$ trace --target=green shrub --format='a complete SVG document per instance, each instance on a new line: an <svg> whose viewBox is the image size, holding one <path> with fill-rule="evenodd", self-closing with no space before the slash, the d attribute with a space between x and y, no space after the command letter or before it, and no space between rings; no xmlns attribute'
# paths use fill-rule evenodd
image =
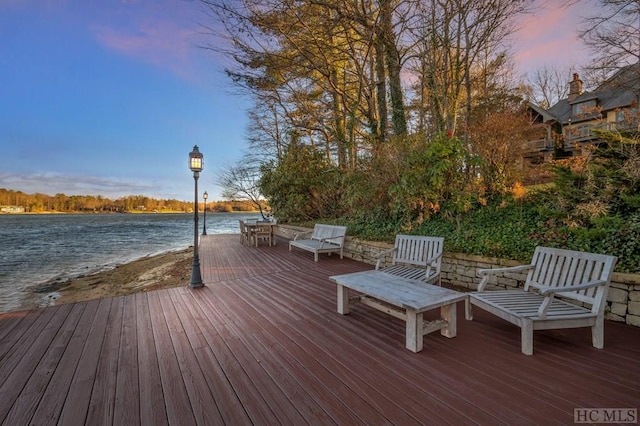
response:
<svg viewBox="0 0 640 426"><path fill-rule="evenodd" d="M426 141L417 136L397 138L380 148L376 156L362 159L357 170L341 175L320 156L305 151L289 153L283 163L268 170L263 181L263 191L275 208L289 213L292 220L304 221L311 227L314 219L322 218L322 222L348 225L348 235L370 240L393 242L396 234L403 233L445 237L445 251L528 261L538 245L614 255L618 257L616 271L640 273L640 146L629 140L613 138L605 149L600 149L595 158L574 157L555 167L555 179L553 183L485 200L478 196L471 177L474 161L459 140L442 136ZM310 163L302 167L298 162L301 158Z"/></svg>
<svg viewBox="0 0 640 426"><path fill-rule="evenodd" d="M274 161L264 164L261 168L260 191L269 200L269 204L277 216L286 221L301 221L326 217L336 217L342 214L342 204L340 200L342 189L342 182L339 170L327 161L321 153L309 146L293 144L289 148L279 163Z"/></svg>

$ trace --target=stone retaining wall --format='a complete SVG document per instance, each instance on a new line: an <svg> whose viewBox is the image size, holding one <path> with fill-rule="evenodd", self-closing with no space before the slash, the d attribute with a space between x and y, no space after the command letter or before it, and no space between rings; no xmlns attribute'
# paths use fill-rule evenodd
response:
<svg viewBox="0 0 640 426"><path fill-rule="evenodd" d="M640 274L614 273L608 295L606 314L607 319L621 322L640 327ZM514 266L521 263L497 258L492 258L454 253L444 253L442 267L442 282L459 287L475 290L480 280L476 275L476 270L480 268L503 267ZM344 251L344 256L370 264L375 264L378 254L382 251L392 247L391 244L361 240L347 236ZM513 288L522 287L526 278L526 273L513 273L497 278L497 282L492 283L494 288ZM285 238L293 239L296 233L312 231L310 229L286 225L279 225L276 230L276 234ZM387 264L392 259L386 259Z"/></svg>

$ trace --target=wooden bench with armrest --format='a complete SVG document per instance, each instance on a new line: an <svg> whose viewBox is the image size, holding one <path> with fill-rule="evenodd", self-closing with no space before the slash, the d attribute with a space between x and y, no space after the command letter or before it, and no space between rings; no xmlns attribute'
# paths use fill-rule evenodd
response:
<svg viewBox="0 0 640 426"><path fill-rule="evenodd" d="M407 235L398 234L395 239L395 243L393 248L381 252L378 256L375 269L391 274L406 278L419 280L428 283L436 283L441 284L441 268L444 244L444 238L438 237ZM381 269L382 261L393 253L391 264Z"/></svg>
<svg viewBox="0 0 640 426"><path fill-rule="evenodd" d="M521 351L527 355L533 355L533 330L540 330L585 327L591 327L593 347L604 348L604 311L609 285L617 258L612 256L538 246L535 250L531 264L505 268L483 269L477 271L482 278L477 291L469 293L466 305L466 319L472 320L472 305L477 306L521 328ZM495 291L484 291L491 275L528 271L523 289Z"/></svg>
<svg viewBox="0 0 640 426"><path fill-rule="evenodd" d="M339 252L341 260L343 257L344 244L347 228L346 226L315 224L314 228L309 239L297 239L302 235L308 233L295 234L294 239L289 242L289 251L291 251L292 247L296 247L314 253L314 261L317 262L319 253L328 253L329 255L334 252Z"/></svg>

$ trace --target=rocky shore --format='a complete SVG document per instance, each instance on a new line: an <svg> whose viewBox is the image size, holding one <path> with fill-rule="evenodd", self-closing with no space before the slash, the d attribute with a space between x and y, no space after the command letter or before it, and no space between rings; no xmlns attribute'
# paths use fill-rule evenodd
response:
<svg viewBox="0 0 640 426"><path fill-rule="evenodd" d="M47 293L47 304L56 305L131 294L138 292L188 285L190 280L192 265L192 248L185 250L147 257L119 266L114 269L61 282L54 285L49 284L47 288L38 289L37 293Z"/></svg>

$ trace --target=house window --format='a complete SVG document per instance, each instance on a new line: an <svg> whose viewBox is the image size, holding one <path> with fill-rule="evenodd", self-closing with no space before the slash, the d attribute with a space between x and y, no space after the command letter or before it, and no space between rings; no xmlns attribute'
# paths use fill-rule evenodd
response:
<svg viewBox="0 0 640 426"><path fill-rule="evenodd" d="M639 113L638 108L628 108L624 109L620 109L616 111L616 123L625 123L630 124L639 121Z"/></svg>
<svg viewBox="0 0 640 426"><path fill-rule="evenodd" d="M596 99L572 105L572 113L574 116L578 116L592 113L596 112Z"/></svg>

